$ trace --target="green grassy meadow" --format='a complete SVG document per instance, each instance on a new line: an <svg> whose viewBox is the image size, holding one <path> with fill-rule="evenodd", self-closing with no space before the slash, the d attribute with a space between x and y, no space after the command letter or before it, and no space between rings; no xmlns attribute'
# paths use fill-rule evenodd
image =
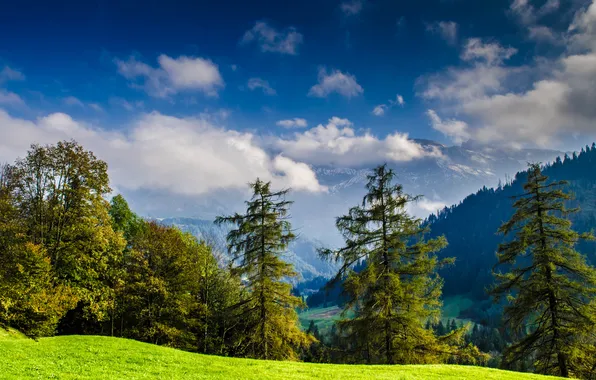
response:
<svg viewBox="0 0 596 380"><path fill-rule="evenodd" d="M0 329L0 378L5 379L223 379L227 380L240 379L418 379L502 379L506 380L545 379L549 377L476 367L441 365L413 366L363 366L264 361L201 355L125 339L94 336L67 336L43 338L38 341L30 340L15 332Z"/></svg>

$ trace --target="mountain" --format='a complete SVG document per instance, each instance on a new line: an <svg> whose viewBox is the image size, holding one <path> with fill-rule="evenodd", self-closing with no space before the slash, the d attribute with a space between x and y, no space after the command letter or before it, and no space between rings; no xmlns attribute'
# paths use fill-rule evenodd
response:
<svg viewBox="0 0 596 380"><path fill-rule="evenodd" d="M335 274L337 267L333 264L320 260L317 253L317 248L323 245L322 243L299 236L289 247L288 251L285 256L285 260L294 265L295 269L300 275L295 281L304 282L309 281L320 277L327 278ZM230 258L226 245L226 238L229 228L215 225L212 221L194 218L179 218L170 218L158 219L161 223L178 227L183 231L188 232L211 245L214 253L221 265L229 264Z"/></svg>
<svg viewBox="0 0 596 380"><path fill-rule="evenodd" d="M493 282L491 270L496 262L495 253L499 244L508 239L496 233L502 223L510 219L514 211L513 207L514 197L523 193L523 186L527 178L527 171L517 173L512 181L496 188L484 188L466 198L458 204L444 209L436 215L431 215L427 220L431 232L430 237L445 235L450 245L440 253L443 257L456 257L455 267L444 270L442 274L445 280L444 294L448 296L467 293L474 299L487 299L485 288ZM552 181L569 181L566 191L575 194L575 200L568 204L569 208L580 207L579 212L571 215L572 227L580 232L586 232L596 227L596 166L596 145L582 149L581 154L565 155L563 159L558 158L554 163L545 165L543 172ZM580 252L586 254L592 263L596 265L596 243L583 243L579 245ZM475 284L471 289L470 284Z"/></svg>
<svg viewBox="0 0 596 380"><path fill-rule="evenodd" d="M465 296L476 304L459 316L484 323L490 320L493 314L497 314L485 290L493 283L492 269L496 262L496 252L499 244L508 238L496 233L502 223L510 219L513 213L513 197L523 193L523 187L527 177L527 171L521 171L504 184L492 188L486 187L468 196L456 205L444 208L436 214L431 215L425 220L431 231L428 237L445 236L449 245L439 253L441 257L456 257L455 265L442 270L440 274L445 280L443 291L444 296ZM596 229L596 143L590 147L586 146L579 154L566 155L545 166L543 173L549 177L549 181L569 180L566 190L575 195L575 200L569 203L568 207L579 207L580 211L571 217L572 227L580 233ZM308 302L311 307L340 301L338 286L328 292L323 289L309 298ZM592 264L596 266L596 242L583 242L576 248L585 255Z"/></svg>
<svg viewBox="0 0 596 380"><path fill-rule="evenodd" d="M448 205L457 203L467 195L485 186L491 187L509 179L517 172L524 169L528 162L550 162L563 152L551 150L527 149L513 149L490 147L471 141L459 146L446 146L430 140L415 140L426 152L433 152L426 157L404 162L388 162L388 166L396 172L396 181L402 185L407 193L425 196L408 211L419 217L424 218ZM308 195L296 193L292 195L296 201L292 211L296 225L300 226L304 235L321 241L332 247L336 247L343 243L341 237L337 232L334 223L336 217L344 214L353 206L360 203L366 191L367 174L374 165L357 167L341 167L319 166L313 167L319 182L329 188L328 194Z"/></svg>
<svg viewBox="0 0 596 380"><path fill-rule="evenodd" d="M495 186L526 166L527 161L549 162L562 152L549 150L496 148L469 141L460 146L446 146L430 140L414 140L428 152L434 152L429 157L405 162L392 162L388 165L397 173L397 181L403 185L406 192L426 196L410 211L420 217L426 217L429 213L438 211L446 205L458 202L466 195L484 186ZM313 168L320 182L329 187L329 192L324 194L310 194L295 192L290 195L295 202L291 208L293 226L298 230L299 239L291 246L287 259L294 264L305 282L320 276L330 277L336 269L336 265L320 261L315 249L322 246L336 247L343 242L334 225L335 218L347 212L349 208L361 202L363 197L370 167L338 167L320 166ZM211 219L218 215L234 212L241 207L244 196L220 192L211 203L204 199L195 203L190 202L172 208L180 208L180 214L161 220L165 223L174 225L208 241L217 248L222 263L228 260L225 239L228 230L212 225Z"/></svg>
<svg viewBox="0 0 596 380"><path fill-rule="evenodd" d="M490 147L470 140L460 146L446 146L430 140L415 139L414 141L421 145L424 150L433 154L425 158L404 162L390 162L389 166L396 171L398 181L404 186L405 190L413 194L423 194L430 198L438 198L446 201L461 195L464 190L468 193L484 186L496 186L499 180L505 180L524 168L528 162L550 162L565 152L543 149L513 149ZM320 182L329 187L331 194L340 194L347 189L355 189L363 193L369 167L362 168L315 167L314 169ZM436 187L440 183L442 187Z"/></svg>

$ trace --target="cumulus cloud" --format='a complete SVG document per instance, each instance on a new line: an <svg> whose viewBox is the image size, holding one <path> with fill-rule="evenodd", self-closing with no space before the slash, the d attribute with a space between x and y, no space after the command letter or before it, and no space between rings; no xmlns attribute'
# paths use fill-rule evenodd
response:
<svg viewBox="0 0 596 380"><path fill-rule="evenodd" d="M362 11L364 3L364 0L354 0L350 1L346 1L341 3L340 6L341 11L346 15L349 16L357 15L358 14Z"/></svg>
<svg viewBox="0 0 596 380"><path fill-rule="evenodd" d="M560 0L547 0L541 7L537 8L532 5L530 0L512 0L509 10L522 24L530 25L535 23L542 17L559 9L560 4Z"/></svg>
<svg viewBox="0 0 596 380"><path fill-rule="evenodd" d="M332 93L337 93L347 98L355 97L363 93L363 88L358 84L355 76L348 73L344 73L338 70L333 70L329 72L324 68L319 68L318 83L311 88L308 95L314 97L326 97Z"/></svg>
<svg viewBox="0 0 596 380"><path fill-rule="evenodd" d="M247 183L258 177L264 180L271 180L276 187L292 187L295 191L318 192L326 191L325 187L319 184L314 173L308 165L284 156L273 156L257 145L254 135L218 127L200 118L179 118L155 112L141 115L125 133L105 130L78 121L63 113L54 113L32 121L12 117L0 108L0 134L7 137L0 140L0 161L12 161L18 156L23 156L31 143L54 143L62 139L74 139L108 162L112 185L120 189L148 189L163 190L182 195L195 196L227 189L245 189Z"/></svg>
<svg viewBox="0 0 596 380"><path fill-rule="evenodd" d="M446 203L439 201L435 201L429 200L425 198L421 198L416 204L418 207L425 211L432 213L434 213L446 207Z"/></svg>
<svg viewBox="0 0 596 380"><path fill-rule="evenodd" d="M262 52L274 52L283 54L294 55L298 55L298 48L303 42L303 35L294 28L290 27L282 31L279 31L269 25L265 22L259 21L249 30L245 32L240 42L243 44L256 43Z"/></svg>
<svg viewBox="0 0 596 380"><path fill-rule="evenodd" d="M260 78L250 78L248 81L247 86L249 90L253 91L258 89L262 90L264 94L269 95L276 95L276 90L271 87L268 81L264 80Z"/></svg>
<svg viewBox="0 0 596 380"><path fill-rule="evenodd" d="M429 100L452 101L462 101L496 93L504 89L505 81L513 75L525 70L525 68L511 67L506 67L502 65L489 63L488 62L473 62L472 66L456 67L450 67L440 73L423 76L417 79L417 85L420 90L416 93L422 97Z"/></svg>
<svg viewBox="0 0 596 380"><path fill-rule="evenodd" d="M547 42L553 44L560 44L564 42L557 33L550 28L545 26L537 25L533 25L528 27L528 37L532 40L539 42Z"/></svg>
<svg viewBox="0 0 596 380"><path fill-rule="evenodd" d="M461 59L467 61L482 60L489 64L501 63L517 53L517 49L510 47L504 47L495 42L487 43L478 38L469 38L461 55Z"/></svg>
<svg viewBox="0 0 596 380"><path fill-rule="evenodd" d="M387 104L384 104L378 105L372 110L373 115L378 116L383 116L388 109L394 106L398 105L404 107L405 103L403 96L398 94L394 100L390 99Z"/></svg>
<svg viewBox="0 0 596 380"><path fill-rule="evenodd" d="M510 5L509 11L520 24L526 29L528 38L537 42L555 44L557 45L561 43L562 37L557 34L553 29L543 25L538 24L541 18L558 10L560 6L560 0L548 0L539 7L535 7L530 0L513 0Z"/></svg>
<svg viewBox="0 0 596 380"><path fill-rule="evenodd" d="M9 81L16 81L23 80L25 79L25 75L21 72L13 69L8 66L5 66L0 72L0 82Z"/></svg>
<svg viewBox="0 0 596 380"><path fill-rule="evenodd" d="M425 98L445 102L452 111L456 111L467 123L467 128L453 123L445 126L443 121L436 124L448 134L459 135L465 130L474 139L487 143L494 143L551 146L571 135L596 136L596 91L593 84L596 74L596 0L586 8L578 11L564 38L569 41L568 48L560 57L548 60L542 59L527 67L504 66L502 61L511 55L504 48L478 49L476 55L483 60L475 63L470 68L451 68L444 72L423 80L424 88L419 94ZM517 76L518 73L531 73L533 75ZM465 51L461 58L467 58Z"/></svg>
<svg viewBox="0 0 596 380"><path fill-rule="evenodd" d="M276 125L285 128L303 128L307 127L307 122L305 119L301 118L292 118L294 119L290 119L280 120L276 122Z"/></svg>
<svg viewBox="0 0 596 380"><path fill-rule="evenodd" d="M225 85L217 65L210 60L205 58L181 56L176 59L163 54L158 57L159 66L155 68L132 57L125 61L118 59L114 60L121 75L133 82L131 86L143 89L151 96L159 98L166 98L183 91L197 91L202 92L209 96L217 96L218 92Z"/></svg>
<svg viewBox="0 0 596 380"><path fill-rule="evenodd" d="M426 30L432 33L437 34L450 44L454 45L457 43L458 33L458 23L451 21L439 21L441 22L428 23L426 26Z"/></svg>
<svg viewBox="0 0 596 380"><path fill-rule="evenodd" d="M367 132L358 135L348 119L333 117L325 125L321 124L303 132L297 132L290 138L276 138L272 143L274 147L292 159L315 165L363 166L386 161L400 162L409 161L429 156L441 156L437 150L428 150L408 138L408 134L396 132L383 138L379 138Z"/></svg>
<svg viewBox="0 0 596 380"><path fill-rule="evenodd" d="M440 132L446 136L451 138L454 143L459 144L468 140L470 136L467 123L462 121L453 119L447 120L442 120L439 116L434 110L430 109L431 110L427 110L427 115L430 119L432 128Z"/></svg>
<svg viewBox="0 0 596 380"><path fill-rule="evenodd" d="M592 1L588 8L579 10L576 14L573 21L568 29L569 35L568 39L570 44L569 49L574 52L585 52L587 51L596 52L596 1Z"/></svg>

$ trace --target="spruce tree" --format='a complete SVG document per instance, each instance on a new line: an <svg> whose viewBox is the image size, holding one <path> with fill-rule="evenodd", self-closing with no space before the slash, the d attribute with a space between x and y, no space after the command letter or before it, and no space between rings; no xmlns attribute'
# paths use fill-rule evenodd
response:
<svg viewBox="0 0 596 380"><path fill-rule="evenodd" d="M281 258L289 243L295 239L289 219L288 209L292 202L287 200L288 189L275 192L271 191L271 184L258 179L250 185L253 192L252 199L246 202L247 208L244 214L216 218L215 224L232 224L236 226L227 236L228 246L232 256L233 272L245 281L247 290L241 301L234 308L235 316L241 319L244 331L239 354L261 359L294 360L298 358L296 350L299 346L309 343L309 337L300 330L295 308L304 306L302 299L291 294L291 285L283 280L296 276L293 266Z"/></svg>
<svg viewBox="0 0 596 380"><path fill-rule="evenodd" d="M491 291L498 302L502 296L507 296L507 304L504 311L506 324L519 338L504 351L504 364L508 367L522 362L531 357L535 369L538 373L559 375L564 377L581 375L581 369L576 365L578 356L593 349L596 320L596 270L587 264L584 256L575 250L574 246L580 239L594 239L591 234L578 234L572 228L568 216L578 210L566 208L564 203L573 198L561 189L565 181L548 183L538 164L531 164L523 194L517 197L514 206L516 210L512 218L500 227L499 232L506 235L514 234L514 239L500 245L498 251L498 265L505 265L509 271L504 273L495 273L497 284Z"/></svg>
<svg viewBox="0 0 596 380"><path fill-rule="evenodd" d="M344 289L348 297L344 310L344 317L351 311L355 317L340 320L341 332L347 335L354 352L361 353L367 363L377 362L393 364L437 362L440 353L447 351L435 337L432 331L423 327L428 319L436 320L440 314L442 281L437 274L437 269L453 260L439 260L435 253L447 245L444 237L425 241L424 236L428 231L421 221L409 215L405 207L419 199L403 192L402 185L393 185L394 173L384 165L378 167L368 176L367 193L361 205L351 208L348 214L337 218L336 225L345 240L345 246L337 251L325 249L320 251L322 256L343 263L335 279L345 278ZM366 267L358 272L353 270L354 266L366 260Z"/></svg>

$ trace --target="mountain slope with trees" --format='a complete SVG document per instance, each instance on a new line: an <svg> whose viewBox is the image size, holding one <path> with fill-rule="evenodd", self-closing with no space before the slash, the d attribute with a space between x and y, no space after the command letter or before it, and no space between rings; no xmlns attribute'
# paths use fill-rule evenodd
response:
<svg viewBox="0 0 596 380"><path fill-rule="evenodd" d="M445 280L444 293L446 296L467 294L474 300L486 300L488 296L486 290L493 282L491 271L497 260L496 253L500 244L507 240L502 234L497 233L499 227L514 215L513 198L524 193L523 185L527 180L528 172L524 171L516 174L513 180L495 188L484 188L466 198L457 205L444 209L436 215L431 215L426 221L431 227L431 236L445 236L450 245L440 252L445 257L456 257L455 266L441 273ZM554 163L545 165L542 173L552 181L569 181L567 191L573 194L575 199L568 202L567 206L571 208L581 206L576 214L570 216L573 229L580 233L587 232L596 227L596 165L596 144L582 149L579 154L566 155L562 158L557 158ZM579 251L587 256L590 263L596 264L596 244L592 242L581 242L578 246Z"/></svg>
<svg viewBox="0 0 596 380"><path fill-rule="evenodd" d="M523 185L527 179L527 171L520 171L511 180L494 188L485 187L467 197L458 204L448 207L428 217L426 223L430 228L429 238L444 236L450 244L438 253L440 258L455 257L455 264L439 272L444 281L443 293L444 297L465 295L474 301L474 308L466 311L462 316L484 324L497 324L501 311L493 305L486 290L493 284L492 268L497 262L496 253L500 244L506 241L505 237L497 232L500 226L512 217L514 197L524 193ZM558 158L551 164L545 164L543 172L552 181L569 181L567 189L575 198L567 206L571 208L581 206L578 213L570 216L573 228L580 233L586 232L596 229L596 163L596 144L583 148L580 152ZM325 286L306 300L309 307L326 306L343 303L345 298L341 294L340 287L336 285L330 288ZM586 255L590 264L596 264L596 242L581 242L578 246L578 251Z"/></svg>

